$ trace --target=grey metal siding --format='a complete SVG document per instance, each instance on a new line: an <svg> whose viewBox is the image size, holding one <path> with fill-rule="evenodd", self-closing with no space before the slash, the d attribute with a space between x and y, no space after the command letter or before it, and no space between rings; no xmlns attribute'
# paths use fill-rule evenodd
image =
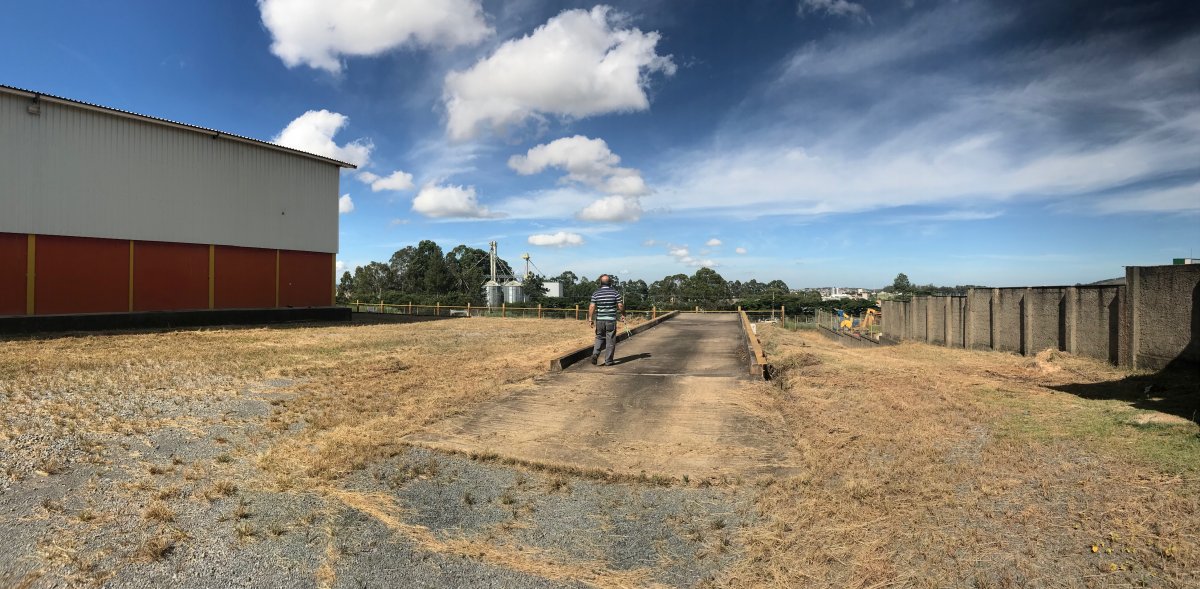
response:
<svg viewBox="0 0 1200 589"><path fill-rule="evenodd" d="M339 167L316 160L188 131L51 102L41 102L41 115L28 114L29 99L0 93L0 232L23 233L244 246L335 253L338 245L338 211Z"/></svg>

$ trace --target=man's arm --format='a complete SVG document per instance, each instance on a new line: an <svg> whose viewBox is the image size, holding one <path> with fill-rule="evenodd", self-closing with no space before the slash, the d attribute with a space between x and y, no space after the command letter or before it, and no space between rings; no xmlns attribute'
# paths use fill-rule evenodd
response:
<svg viewBox="0 0 1200 589"><path fill-rule="evenodd" d="M625 320L624 314L624 310L623 297L622 299L618 301L617 307L620 314L620 318L622 322Z"/></svg>
<svg viewBox="0 0 1200 589"><path fill-rule="evenodd" d="M596 306L594 302L589 304L588 311L588 318L589 324L594 324L594 317Z"/></svg>

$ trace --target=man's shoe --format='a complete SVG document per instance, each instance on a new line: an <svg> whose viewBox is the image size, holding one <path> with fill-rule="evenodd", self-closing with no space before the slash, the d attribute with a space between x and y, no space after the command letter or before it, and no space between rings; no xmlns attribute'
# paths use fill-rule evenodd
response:
<svg viewBox="0 0 1200 589"><path fill-rule="evenodd" d="M605 366L612 366L616 363L612 362L606 362L602 365Z"/></svg>
<svg viewBox="0 0 1200 589"><path fill-rule="evenodd" d="M597 355L593 355L590 359L592 365L597 365L598 361L598 357Z"/></svg>

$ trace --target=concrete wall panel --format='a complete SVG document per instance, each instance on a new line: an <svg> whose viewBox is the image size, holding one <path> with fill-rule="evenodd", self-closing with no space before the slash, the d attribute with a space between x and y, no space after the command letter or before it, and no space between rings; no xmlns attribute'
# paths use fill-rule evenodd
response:
<svg viewBox="0 0 1200 589"><path fill-rule="evenodd" d="M1024 289L996 289L996 299L993 303L994 320L994 345L996 350L1023 353L1024 326L1023 321L1023 304Z"/></svg>
<svg viewBox="0 0 1200 589"><path fill-rule="evenodd" d="M1200 365L1200 296L1200 265L1181 265L1175 266L1131 267L1127 269L1127 280L1130 290L1130 306L1135 324L1131 330L1135 368L1160 369L1170 364Z"/></svg>
<svg viewBox="0 0 1200 589"><path fill-rule="evenodd" d="M991 289L971 289L967 296L970 313L964 320L970 324L970 340L966 342L966 346L973 349L986 349L991 347Z"/></svg>
<svg viewBox="0 0 1200 589"><path fill-rule="evenodd" d="M1065 288L1040 287L1027 289L1025 308L1029 316L1026 324L1030 330L1029 337L1029 349L1024 353L1032 355L1047 349L1066 350L1065 293Z"/></svg>
<svg viewBox="0 0 1200 589"><path fill-rule="evenodd" d="M966 297L949 297L950 301L950 338L948 344L953 347L964 347L964 335L965 320L964 311Z"/></svg>
<svg viewBox="0 0 1200 589"><path fill-rule="evenodd" d="M945 344L946 306L942 297L927 297L929 308L929 342L936 344Z"/></svg>
<svg viewBox="0 0 1200 589"><path fill-rule="evenodd" d="M1083 356L1105 360L1114 364L1119 363L1118 350L1120 311L1120 286L1108 287L1077 287L1075 293L1075 354Z"/></svg>
<svg viewBox="0 0 1200 589"><path fill-rule="evenodd" d="M927 332L926 328L927 318L927 297L913 297L909 307L912 317L910 324L912 327L911 339L918 341L927 341Z"/></svg>

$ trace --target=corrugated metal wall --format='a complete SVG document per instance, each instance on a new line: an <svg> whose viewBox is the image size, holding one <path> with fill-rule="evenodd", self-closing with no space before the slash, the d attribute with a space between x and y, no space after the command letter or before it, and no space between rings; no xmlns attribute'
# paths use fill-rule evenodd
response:
<svg viewBox="0 0 1200 589"><path fill-rule="evenodd" d="M339 168L332 164L192 132L45 101L41 103L40 116L26 112L31 100L0 92L0 232L225 245L333 253L338 247L338 220L337 205Z"/></svg>

